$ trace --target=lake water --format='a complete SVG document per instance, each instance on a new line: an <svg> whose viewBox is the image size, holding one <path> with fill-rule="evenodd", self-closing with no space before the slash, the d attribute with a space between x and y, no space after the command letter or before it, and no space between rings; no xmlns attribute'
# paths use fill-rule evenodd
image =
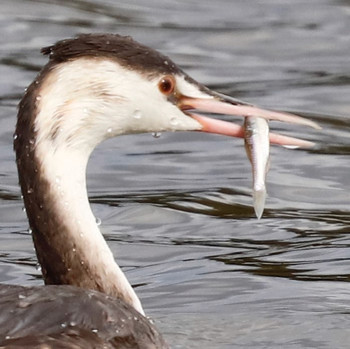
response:
<svg viewBox="0 0 350 349"><path fill-rule="evenodd" d="M47 59L39 54L40 48L80 32L109 32L126 34L168 55L194 78L216 90L261 106L294 112L311 118L322 126L321 131L271 122L271 129L317 142L315 150L290 150L274 146L271 152L271 167L268 177L268 197L263 219L259 221L254 217L251 194L251 175L242 140L199 133L176 133L154 138L150 135L125 136L104 143L93 153L88 170L89 191L94 211L102 221L101 228L116 258L135 287L147 313L155 322L173 348L349 348L350 344L350 204L350 0L319 0L299 1L265 0L261 1L137 0L122 2L107 0L0 0L0 283L42 285L21 198L12 148L12 138L16 117L16 106L24 90Z"/></svg>

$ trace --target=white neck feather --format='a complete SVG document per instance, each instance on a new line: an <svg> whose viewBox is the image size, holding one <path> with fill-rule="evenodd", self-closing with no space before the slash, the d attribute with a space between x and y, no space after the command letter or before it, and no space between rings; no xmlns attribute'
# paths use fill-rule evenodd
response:
<svg viewBox="0 0 350 349"><path fill-rule="evenodd" d="M53 72L43 81L36 103L38 112L34 124L36 133L35 146L36 159L40 159L40 176L49 183L47 198L53 203L53 213L57 221L63 222L69 231L68 236L70 243L76 253L80 263L101 287L102 291L111 295L117 294L137 309L140 313L144 314L140 301L123 273L115 261L113 255L99 229L89 204L86 186L86 167L90 154L97 144L108 137L124 132L122 123L118 124L114 123L113 130L109 130L111 113L111 108L120 102L120 97L110 90L105 81L103 86L98 84L98 65L93 64L90 74L85 74L79 71L79 78L86 76L85 81L79 81L78 74L74 74L77 68L72 61L73 67L67 71L67 67L63 67ZM87 60L84 69L88 68L91 63ZM43 209L45 209L45 200L43 200ZM114 70L116 65L111 64Z"/></svg>
<svg viewBox="0 0 350 349"><path fill-rule="evenodd" d="M42 142L37 148L37 156L42 159L42 177L46 179L49 183L50 199L55 201L53 214L57 215L58 220L64 222L69 229L69 233L70 245L74 245L72 253L76 252L79 259L79 263L89 270L89 274L93 276L98 284L103 285L103 291L108 294L115 295L115 288L123 298L134 306L140 313L144 314L140 301L124 274L115 261L113 255L101 233L97 225L95 217L92 213L88 199L86 187L86 171L87 157L77 152L69 152L58 150L51 152L46 146L46 142ZM45 209L45 202L43 202L43 209Z"/></svg>

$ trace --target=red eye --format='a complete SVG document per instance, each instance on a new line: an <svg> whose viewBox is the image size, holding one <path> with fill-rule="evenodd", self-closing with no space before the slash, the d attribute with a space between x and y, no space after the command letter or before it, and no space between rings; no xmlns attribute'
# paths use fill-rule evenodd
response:
<svg viewBox="0 0 350 349"><path fill-rule="evenodd" d="M169 75L167 76L165 76L159 81L158 86L160 91L165 95L169 95L174 92L175 86L175 79L173 76Z"/></svg>

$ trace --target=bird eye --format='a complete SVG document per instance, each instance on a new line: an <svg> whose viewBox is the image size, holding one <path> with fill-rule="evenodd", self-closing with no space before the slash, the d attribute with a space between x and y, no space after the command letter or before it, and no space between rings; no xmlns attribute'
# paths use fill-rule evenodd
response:
<svg viewBox="0 0 350 349"><path fill-rule="evenodd" d="M167 76L165 76L159 81L158 86L160 91L165 95L169 95L174 91L175 87L175 80L173 76L169 75Z"/></svg>

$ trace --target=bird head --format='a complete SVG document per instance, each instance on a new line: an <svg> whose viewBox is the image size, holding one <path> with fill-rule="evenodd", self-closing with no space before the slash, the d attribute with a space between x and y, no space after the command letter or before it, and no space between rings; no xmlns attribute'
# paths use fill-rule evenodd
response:
<svg viewBox="0 0 350 349"><path fill-rule="evenodd" d="M230 122L209 118L203 113L210 113L243 116L257 116L269 119L299 123L315 126L311 121L289 114L264 110L212 91L189 76L167 57L152 49L142 45L128 37L110 34L85 34L72 39L62 40L52 46L44 48L42 52L49 55L49 61L27 92L35 101L35 115L34 126L36 143L47 140L54 148L63 147L85 149L89 152L104 139L124 134L171 131L201 131L239 137L243 137L244 133L242 127ZM22 107L28 98L24 97Z"/></svg>

